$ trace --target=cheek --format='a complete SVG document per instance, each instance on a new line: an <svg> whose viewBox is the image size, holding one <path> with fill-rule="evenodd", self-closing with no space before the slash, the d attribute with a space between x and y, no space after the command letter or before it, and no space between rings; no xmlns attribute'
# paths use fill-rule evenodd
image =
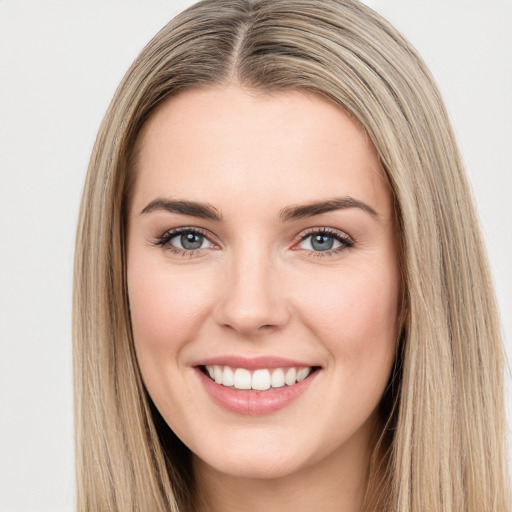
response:
<svg viewBox="0 0 512 512"><path fill-rule="evenodd" d="M182 364L185 347L196 338L207 313L211 282L206 276L191 278L190 274L180 268L171 268L166 261L155 262L143 257L128 259L128 289L134 345L138 363L145 386L157 408L172 428L179 432L187 412L185 405L193 403L192 391L182 384L187 368Z"/></svg>
<svg viewBox="0 0 512 512"><path fill-rule="evenodd" d="M378 264L370 268L347 268L324 275L316 275L301 293L303 323L323 341L335 364L342 364L346 373L358 380L362 369L383 374L384 381L394 358L395 348L398 335L397 322L399 307L400 278L395 266L381 267Z"/></svg>
<svg viewBox="0 0 512 512"><path fill-rule="evenodd" d="M196 275L192 280L186 272L171 268L164 264L151 264L151 262L137 261L135 257L128 265L128 291L134 340L139 361L143 367L147 359L162 360L163 355L167 361L171 356L174 360L179 357L181 347L196 335L207 308L209 280Z"/></svg>

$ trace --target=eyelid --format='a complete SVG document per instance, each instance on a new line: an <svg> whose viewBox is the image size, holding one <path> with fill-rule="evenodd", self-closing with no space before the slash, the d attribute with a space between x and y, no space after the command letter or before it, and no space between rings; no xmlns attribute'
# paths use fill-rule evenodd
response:
<svg viewBox="0 0 512 512"><path fill-rule="evenodd" d="M315 226L317 227L308 228L300 233L297 237L299 241L304 239L312 234L324 234L332 236L336 238L346 240L355 243L354 238L344 231L337 229L325 226Z"/></svg>

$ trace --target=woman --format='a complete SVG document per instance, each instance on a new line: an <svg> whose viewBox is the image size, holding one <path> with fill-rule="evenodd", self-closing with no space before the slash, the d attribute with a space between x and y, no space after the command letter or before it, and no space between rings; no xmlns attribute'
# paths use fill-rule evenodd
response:
<svg viewBox="0 0 512 512"><path fill-rule="evenodd" d="M79 225L75 277L75 350L78 499L80 510L310 510L509 510L504 456L503 359L496 308L482 243L460 159L441 99L424 64L406 41L376 13L354 1L208 1L195 5L173 20L148 44L124 78L105 117L91 159Z"/></svg>

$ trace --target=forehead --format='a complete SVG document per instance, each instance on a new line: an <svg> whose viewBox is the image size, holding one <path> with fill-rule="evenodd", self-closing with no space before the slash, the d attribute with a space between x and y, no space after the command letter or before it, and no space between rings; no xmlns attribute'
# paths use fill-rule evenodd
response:
<svg viewBox="0 0 512 512"><path fill-rule="evenodd" d="M160 196L179 197L221 204L231 197L243 198L243 203L279 208L291 203L311 201L336 195L351 195L374 204L385 212L391 208L390 194L376 153L365 133L342 109L320 95L298 91L281 92L271 95L231 85L188 90L164 101L147 121L139 136L139 153L134 201L135 209L144 207L144 203Z"/></svg>

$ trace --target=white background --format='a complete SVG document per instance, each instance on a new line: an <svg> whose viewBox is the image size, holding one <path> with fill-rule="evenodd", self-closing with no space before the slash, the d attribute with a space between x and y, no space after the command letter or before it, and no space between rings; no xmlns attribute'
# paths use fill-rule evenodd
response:
<svg viewBox="0 0 512 512"><path fill-rule="evenodd" d="M183 0L0 0L0 511L5 512L65 512L73 510L73 447L71 351L71 295L74 234L80 195L89 156L99 124L116 87L132 60L159 28L191 1ZM474 189L493 270L509 355L512 341L512 0L440 0L417 2L402 0L367 0L368 4L392 21L419 50L436 77L450 112ZM509 397L507 409L512 410L512 401Z"/></svg>

